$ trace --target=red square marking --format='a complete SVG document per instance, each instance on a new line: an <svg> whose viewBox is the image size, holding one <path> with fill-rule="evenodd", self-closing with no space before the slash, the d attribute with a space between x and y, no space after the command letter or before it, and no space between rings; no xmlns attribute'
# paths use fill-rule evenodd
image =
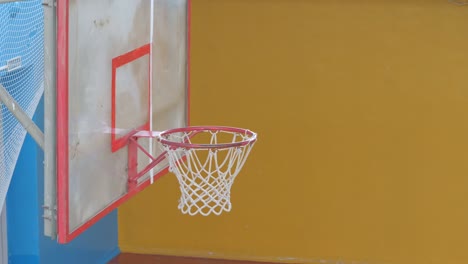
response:
<svg viewBox="0 0 468 264"><path fill-rule="evenodd" d="M143 130L149 130L150 126L150 120L140 126L137 127L132 131L123 136L118 137L117 133L116 120L116 111L118 106L116 104L116 85L117 69L146 55L150 55L150 43L120 56L116 57L112 60L112 101L111 134L111 143L112 153L127 145L128 144L128 140L136 131ZM150 93L151 85L148 80L148 118L150 115ZM149 67L148 69L148 74L151 74ZM150 61L152 56L148 56Z"/></svg>

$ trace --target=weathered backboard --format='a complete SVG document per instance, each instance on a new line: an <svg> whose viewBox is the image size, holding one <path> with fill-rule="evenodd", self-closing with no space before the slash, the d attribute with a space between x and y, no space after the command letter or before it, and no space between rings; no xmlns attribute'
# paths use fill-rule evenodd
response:
<svg viewBox="0 0 468 264"><path fill-rule="evenodd" d="M142 178L135 188L129 188L127 167L128 155L127 141L130 132L137 130L154 130L159 131L188 125L188 60L189 0L58 0L57 62L57 211L58 239L60 243L67 243L133 195L149 185L150 176L166 173L167 162L163 162ZM147 151L157 157L162 150L156 140L147 139L143 143ZM138 158L138 166L143 166L149 162L147 157L141 154Z"/></svg>

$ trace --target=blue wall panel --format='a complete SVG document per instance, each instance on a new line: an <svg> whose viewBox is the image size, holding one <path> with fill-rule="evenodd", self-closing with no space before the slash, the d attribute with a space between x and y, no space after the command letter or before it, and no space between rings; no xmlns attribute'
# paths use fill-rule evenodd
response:
<svg viewBox="0 0 468 264"><path fill-rule="evenodd" d="M66 245L61 245L43 235L42 203L43 199L43 153L29 135L27 136L21 152L7 197L8 241L9 239L10 264L30 264L43 263L47 264L64 263L71 264L94 263L98 264L105 263L119 253L118 244L117 212L115 211L103 219L71 243ZM35 115L35 120L42 129L43 121L43 102L42 100Z"/></svg>
<svg viewBox="0 0 468 264"><path fill-rule="evenodd" d="M38 182L36 144L30 136L27 136L19 156L7 196L7 214L8 236L9 263L14 264L18 263L25 264L30 264L39 263L39 211L40 205L37 198Z"/></svg>

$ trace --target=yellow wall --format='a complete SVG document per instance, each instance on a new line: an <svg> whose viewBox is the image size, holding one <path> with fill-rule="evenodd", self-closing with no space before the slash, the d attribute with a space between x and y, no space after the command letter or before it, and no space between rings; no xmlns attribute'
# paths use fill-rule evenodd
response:
<svg viewBox="0 0 468 264"><path fill-rule="evenodd" d="M390 263L441 263L468 263L468 7L459 7L442 0L193 0L192 125L215 124L246 127L259 132L259 141L233 189L233 212L217 217L192 217L181 215L177 209L178 191L175 176L167 176L129 202L119 212L121 249L128 252L185 255L265 260L312 262L317 259L359 261L371 264Z"/></svg>

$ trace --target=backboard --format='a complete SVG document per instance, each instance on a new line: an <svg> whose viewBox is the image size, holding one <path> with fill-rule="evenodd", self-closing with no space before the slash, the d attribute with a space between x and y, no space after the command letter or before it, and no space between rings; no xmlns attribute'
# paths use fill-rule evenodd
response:
<svg viewBox="0 0 468 264"><path fill-rule="evenodd" d="M129 186L127 161L129 153L127 141L133 130L155 130L160 131L172 128L188 126L189 120L188 57L190 0L58 0L57 13L57 202L58 241L66 244L132 196L148 186L152 178L161 176L167 172L167 160L161 163L142 177L134 186ZM156 157L163 151L156 140L147 139L139 143L145 146L145 150ZM138 167L144 167L149 161L145 155L138 155Z"/></svg>

